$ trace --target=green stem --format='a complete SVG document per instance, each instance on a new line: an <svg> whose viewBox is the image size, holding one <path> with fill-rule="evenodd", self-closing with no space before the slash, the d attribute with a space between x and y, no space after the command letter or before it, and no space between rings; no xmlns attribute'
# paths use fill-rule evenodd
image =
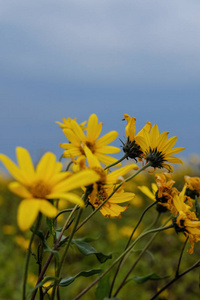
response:
<svg viewBox="0 0 200 300"><path fill-rule="evenodd" d="M138 222L134 228L125 247L124 252L127 249L130 243L135 232L139 226L144 216L148 210L156 204L156 202L154 202L150 204L143 212ZM112 292L116 278L118 274L122 264L123 260L123 259L122 257L121 261L120 261L114 276L112 281L110 290L109 297L111 297Z"/></svg>
<svg viewBox="0 0 200 300"><path fill-rule="evenodd" d="M40 212L37 219L37 223L36 224L33 232L29 243L28 250L26 258L25 268L24 273L23 286L22 295L22 299L25 300L26 298L26 288L28 272L29 263L30 259L31 251L32 244L36 233L39 227L41 221L42 215Z"/></svg>
<svg viewBox="0 0 200 300"><path fill-rule="evenodd" d="M133 265L131 267L126 275L119 286L114 295L115 298L119 292L124 285L128 277L134 269L137 264L143 255L151 244L155 238L160 232L156 232L153 236L149 241L140 254L137 258ZM172 217L170 216L163 225L162 227L163 227L168 223L171 218L172 220Z"/></svg>
<svg viewBox="0 0 200 300"><path fill-rule="evenodd" d="M185 271L181 273L169 282L161 289L149 300L152 300L157 299L155 298L171 285L176 281L189 272L194 269L198 267L200 267L200 261L199 259L196 263L189 268L185 270Z"/></svg>
<svg viewBox="0 0 200 300"><path fill-rule="evenodd" d="M187 242L189 238L188 235L187 237L182 248L179 259L176 272L175 275L175 277L179 276L179 270L182 258L184 250L186 246Z"/></svg>
<svg viewBox="0 0 200 300"><path fill-rule="evenodd" d="M123 183L128 181L135 177L136 176L141 172L150 166L151 166L151 164L150 162L144 166L135 173L127 178L115 187L113 191L108 197L108 198L103 201L96 209L81 222L77 227L76 231L78 231L92 216L97 213L100 209L113 195L123 184ZM68 236L61 242L60 246L61 245L66 242L66 240L70 237Z"/></svg>
<svg viewBox="0 0 200 300"><path fill-rule="evenodd" d="M71 241L76 231L76 228L78 224L83 210L81 208L78 213L78 215L75 223L69 238L69 240L67 244L64 252L59 265L58 269L56 273L56 277L59 278L63 264L66 257L66 255L68 251ZM57 284L56 280L55 282L52 293L52 298L50 299L54 300L55 294Z"/></svg>
<svg viewBox="0 0 200 300"><path fill-rule="evenodd" d="M128 254L139 240L150 233L153 233L165 230L173 227L173 225L169 225L169 226L153 229L147 232L145 232L138 237L135 241L133 241L131 245L117 258L104 272L94 281L85 289L77 296L72 300L77 300L79 299L92 287L102 278L120 261L124 256Z"/></svg>
<svg viewBox="0 0 200 300"><path fill-rule="evenodd" d="M58 238L53 248L53 250L56 250L58 247L63 234L68 225L69 222L72 216L76 209L77 209L78 205L75 205L75 206L68 217L66 221ZM43 277L49 265L54 254L53 255L53 251L48 257L39 276L36 285L39 284ZM37 293L37 288L33 293L31 299L32 300L34 300Z"/></svg>
<svg viewBox="0 0 200 300"><path fill-rule="evenodd" d="M113 166L114 166L122 161L128 157L128 156L126 153L123 157L111 164L105 167L104 170L108 169Z"/></svg>

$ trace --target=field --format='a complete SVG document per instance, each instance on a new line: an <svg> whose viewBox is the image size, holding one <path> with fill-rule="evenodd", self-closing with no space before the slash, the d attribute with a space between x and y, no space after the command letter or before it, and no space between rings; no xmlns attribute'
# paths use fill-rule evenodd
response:
<svg viewBox="0 0 200 300"><path fill-rule="evenodd" d="M155 181L155 174L150 174L146 171L127 184L127 190L133 192L137 195L132 201L128 209L122 213L122 218L104 218L99 212L84 225L75 235L76 240L84 238L100 253L111 255L104 264L99 262L95 254L83 255L74 243L70 247L61 274L66 278L87 270L105 270L118 256L123 250L134 227L137 223L143 211L152 201L142 194L137 187L143 185L151 187L151 183ZM153 242L143 254L133 271L128 278L129 280L116 297L123 300L136 299L144 300L149 299L161 288L174 277L182 247L186 238L183 233L177 234L173 228L163 232L158 233ZM24 233L18 229L16 218L17 209L20 199L9 191L7 185L10 179L2 173L0 184L0 200L1 206L0 215L1 229L0 262L1 266L0 277L1 286L0 291L0 300L18 300L22 298L22 288L26 255L31 234L30 230ZM156 298L175 300L189 299L198 300L200 295L199 286L199 269L196 268L178 280ZM190 158L192 160L184 162L183 166L176 168L172 177L176 182L175 186L181 190L184 183L184 175L198 176L200 171L199 159ZM151 233L139 241L126 259L119 273L113 290L115 291L126 274L152 236ZM60 287L60 299L72 299L90 284L100 274L95 274L90 277L77 277L72 284L66 287ZM108 289L116 269L116 265L102 280L88 291L81 299L90 300L96 299L100 300L107 296ZM36 282L40 266L37 262L38 245L42 243L38 237L34 241L30 260L28 280L28 290L32 289ZM199 242L194 245L194 253L190 254L184 251L180 269L180 273L191 266L199 259L200 253ZM153 206L146 214L134 235L133 240L147 227L155 221L159 214ZM154 273L161 277L158 281L151 277L143 283L139 282L139 278ZM169 216L168 212L160 215L155 226L159 227ZM54 268L55 262L53 259L45 275L54 277ZM64 213L58 222L57 227L61 227L64 223L68 213ZM92 207L88 206L83 212L82 219L92 212ZM46 230L46 220L43 216L41 230ZM42 261L45 262L50 252L45 252ZM37 299L49 299L48 294L41 298L38 292ZM48 241L50 248L53 243L51 237ZM62 209L67 208L62 202ZM185 249L190 249L188 244Z"/></svg>

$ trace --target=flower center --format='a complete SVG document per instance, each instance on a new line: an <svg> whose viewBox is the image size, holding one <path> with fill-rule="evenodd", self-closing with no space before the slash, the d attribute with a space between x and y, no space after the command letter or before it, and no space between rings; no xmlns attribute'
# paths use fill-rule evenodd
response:
<svg viewBox="0 0 200 300"><path fill-rule="evenodd" d="M85 143L87 147L91 150L92 153L95 153L95 149L96 151L95 147L95 143L93 142L86 141L86 143Z"/></svg>
<svg viewBox="0 0 200 300"><path fill-rule="evenodd" d="M39 181L35 181L30 188L31 189L29 189L34 198L45 198L49 193L50 195L51 190L49 185L45 182L41 180L37 180Z"/></svg>
<svg viewBox="0 0 200 300"><path fill-rule="evenodd" d="M106 191L102 188L100 188L98 192L98 195L97 193L94 201L93 206L96 208L105 200L107 199L108 195Z"/></svg>
<svg viewBox="0 0 200 300"><path fill-rule="evenodd" d="M151 162L151 166L155 168L162 168L163 166L163 162L165 161L164 157L165 157L164 153L161 152L163 151L158 152L157 149L158 148L151 149L150 147L149 152L146 157L146 161L149 162Z"/></svg>
<svg viewBox="0 0 200 300"><path fill-rule="evenodd" d="M142 158L143 151L142 153L140 146L135 143L135 141L131 142L128 137L126 143L124 143L121 141L123 145L123 149L124 153L125 153L129 156L128 157L133 159L137 161L136 158Z"/></svg>

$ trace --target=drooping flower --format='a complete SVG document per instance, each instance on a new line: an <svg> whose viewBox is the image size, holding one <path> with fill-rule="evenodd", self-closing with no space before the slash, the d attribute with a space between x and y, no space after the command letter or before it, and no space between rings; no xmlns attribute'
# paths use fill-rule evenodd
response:
<svg viewBox="0 0 200 300"><path fill-rule="evenodd" d="M173 186L175 182L171 179L171 175L167 173L159 173L161 174L156 174L156 184L152 182L152 193L150 190L147 186L138 186L141 192L145 194L146 196L152 200L157 202L156 208L158 212L165 212L169 209L172 213L176 210L175 209L173 202L173 198L176 193L179 194L179 191L174 187Z"/></svg>
<svg viewBox="0 0 200 300"><path fill-rule="evenodd" d="M68 192L79 187L88 185L96 181L99 177L94 171L88 170L73 174L69 172L62 172L62 165L60 162L56 162L56 158L54 154L50 152L45 153L35 168L34 167L29 152L25 149L21 147L16 147L16 154L19 167L14 163L4 154L0 154L0 159L11 174L17 181L9 183L9 187L12 192L23 198L19 205L17 217L18 224L21 230L25 231L25 230L29 229L34 222L39 212L51 218L56 216L58 210L51 204L50 200L62 198L84 207L84 201L77 195Z"/></svg>
<svg viewBox="0 0 200 300"><path fill-rule="evenodd" d="M86 145L84 151L85 151L89 166L89 169L96 171L100 175L100 179L93 184L93 189L91 193L88 197L90 202L95 209L105 200L109 197L118 183L124 180L123 176L133 169L136 170L138 169L138 166L134 164L131 164L120 168L112 172L108 173L108 170L104 170L101 166L98 160L92 153L90 149ZM120 217L121 212L125 211L129 206L122 207L117 204L127 202L131 200L135 197L135 193L124 192L124 188L122 184L122 187L117 190L106 202L100 209L100 212L106 217Z"/></svg>
<svg viewBox="0 0 200 300"><path fill-rule="evenodd" d="M175 181L171 179L171 175L167 173L159 173L161 174L156 174L156 183L158 190L156 194L156 199L158 203L158 205L157 210L162 212L163 211L170 210L172 214L175 210L175 208L173 199L175 194L179 195L179 191L174 187L173 186L175 182Z"/></svg>
<svg viewBox="0 0 200 300"><path fill-rule="evenodd" d="M199 177L195 177L185 176L184 179L185 177L186 185L186 194L193 199L195 199L195 196L199 197L200 193L200 179Z"/></svg>
<svg viewBox="0 0 200 300"><path fill-rule="evenodd" d="M176 208L178 215L174 218L173 223L174 223L174 227L177 233L182 231L185 235L189 237L190 245L191 243L191 247L188 251L191 255L193 252L194 246L194 242L196 242L200 241L200 222L197 217L195 213L196 212L191 211L191 207L186 204L185 202L186 198L185 193L186 187L185 185L182 191L179 195L175 195L174 198L174 204Z"/></svg>
<svg viewBox="0 0 200 300"><path fill-rule="evenodd" d="M111 154L115 153L120 152L119 148L112 146L106 146L110 143L119 135L116 131L112 131L99 138L102 128L102 123L98 123L98 119L96 115L92 114L89 118L87 128L86 135L80 125L74 120L71 120L71 128L62 129L65 135L69 141L69 143L60 144L60 148L66 149L63 154L63 157L68 158L73 158L85 155L84 150L84 144L88 147L101 163L108 165L113 163L118 160L106 154Z"/></svg>
<svg viewBox="0 0 200 300"><path fill-rule="evenodd" d="M137 142L137 137L142 136L143 136L143 129L147 130L147 132L149 132L151 128L151 124L148 120L147 123L144 127L143 127L141 131L136 134L135 135L136 127L135 125L136 119L135 117L131 117L127 114L124 114L124 119L126 119L127 123L126 128L125 126L125 131L127 139L125 143L121 142L123 143L123 150L127 155L127 157L131 158L136 160L137 158L140 160L142 159L143 155L143 154L142 150L140 146Z"/></svg>
<svg viewBox="0 0 200 300"><path fill-rule="evenodd" d="M142 150L144 158L145 158L147 163L150 162L152 167L154 167L154 169L159 168L166 168L169 172L173 172L173 167L167 163L178 163L182 164L182 161L178 158L171 155L176 154L180 152L185 149L183 147L173 148L177 140L176 136L172 137L167 140L168 136L168 132L164 132L160 134L159 135L159 130L157 125L155 123L149 134L144 128L143 132L143 136L138 136L137 138L137 142L140 146Z"/></svg>

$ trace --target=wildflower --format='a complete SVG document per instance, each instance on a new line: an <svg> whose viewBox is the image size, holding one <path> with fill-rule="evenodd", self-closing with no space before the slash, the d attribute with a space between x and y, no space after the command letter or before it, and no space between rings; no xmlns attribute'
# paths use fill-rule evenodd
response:
<svg viewBox="0 0 200 300"><path fill-rule="evenodd" d="M199 177L195 177L185 176L184 179L185 177L186 185L186 192L187 196L192 197L190 198L195 199L195 196L199 197L200 193L200 179Z"/></svg>
<svg viewBox="0 0 200 300"><path fill-rule="evenodd" d="M12 192L23 198L23 199L19 205L17 217L18 224L21 230L25 231L25 230L29 229L34 222L39 212L51 218L56 216L58 210L51 204L50 200L55 199L65 199L80 206L84 206L83 200L77 195L73 193L68 193L68 191L75 189L81 186L88 185L99 179L99 176L93 171L89 170L83 171L73 175L69 172L61 172L62 166L61 162L56 162L56 158L54 154L50 152L45 153L37 165L35 169L28 151L21 147L16 147L16 153L19 167L14 163L4 154L0 154L0 159L11 174L17 181L9 183L9 186Z"/></svg>
<svg viewBox="0 0 200 300"><path fill-rule="evenodd" d="M126 136L127 138L126 143L123 143L123 150L127 155L127 157L134 159L138 158L140 161L142 158L143 154L142 150L140 146L137 142L137 137L142 136L143 136L143 129L145 129L149 132L151 128L151 123L147 121L147 123L140 132L138 132L135 136L136 127L135 125L136 119L135 117L131 117L127 114L124 114L124 119L126 119L127 123L125 130Z"/></svg>
<svg viewBox="0 0 200 300"><path fill-rule="evenodd" d="M86 145L98 159L101 162L106 165L108 165L117 161L118 160L106 154L110 154L120 152L119 148L112 146L106 146L110 143L119 135L116 131L112 131L103 136L99 138L102 128L102 123L98 123L98 119L96 115L92 114L89 118L88 122L86 136L81 127L75 120L71 120L71 128L62 129L70 143L66 143L60 144L60 148L66 149L63 154L63 157L68 158L72 158L81 156L85 155L84 150L84 145Z"/></svg>
<svg viewBox="0 0 200 300"><path fill-rule="evenodd" d="M85 146L84 150L89 164L89 168L96 171L100 175L100 179L95 183L93 185L93 189L91 193L88 197L90 202L94 208L97 208L102 202L108 198L113 191L117 183L124 180L122 176L129 172L129 171L133 169L137 170L138 166L134 164L127 165L112 172L108 173L108 170L104 170L97 159L92 153L89 148ZM120 217L121 212L125 211L129 206L122 207L117 204L120 203L126 202L131 200L135 197L135 193L124 192L123 186L117 190L105 203L100 209L100 212L106 217Z"/></svg>
<svg viewBox="0 0 200 300"><path fill-rule="evenodd" d="M139 136L137 137L137 141L141 148L147 163L150 162L152 167L154 167L154 169L159 168L166 168L169 172L173 172L173 167L167 163L181 163L182 165L182 161L178 158L171 155L178 153L184 149L183 147L173 148L177 140L177 137L172 137L167 140L168 134L168 132L164 132L160 134L159 135L159 130L157 125L155 124L152 128L149 134L147 130L143 130L143 136Z"/></svg>
<svg viewBox="0 0 200 300"><path fill-rule="evenodd" d="M156 184L158 189L156 193L157 206L157 210L161 212L163 212L169 210L173 213L175 210L173 199L175 194L179 194L179 191L174 187L173 186L175 182L175 181L171 179L171 175L166 173L162 173L160 174L156 174Z"/></svg>
<svg viewBox="0 0 200 300"><path fill-rule="evenodd" d="M138 186L138 187L142 193L143 193L149 198L154 201L158 201L157 202L156 208L158 212L165 212L169 209L172 213L175 210L173 202L173 198L175 193L179 193L177 189L173 186L175 182L171 178L170 174L164 173L160 173L162 174L156 174L156 184L152 182L152 193L149 188L145 186Z"/></svg>
<svg viewBox="0 0 200 300"><path fill-rule="evenodd" d="M191 208L185 202L186 197L185 194L186 187L185 185L182 191L178 196L177 193L174 197L174 204L176 208L178 214L177 215L174 219L173 221L176 232L182 232L187 236L189 237L189 242L190 240L191 247L188 251L191 255L193 252L194 246L194 242L196 242L200 241L200 222L196 216L196 214L190 210Z"/></svg>

